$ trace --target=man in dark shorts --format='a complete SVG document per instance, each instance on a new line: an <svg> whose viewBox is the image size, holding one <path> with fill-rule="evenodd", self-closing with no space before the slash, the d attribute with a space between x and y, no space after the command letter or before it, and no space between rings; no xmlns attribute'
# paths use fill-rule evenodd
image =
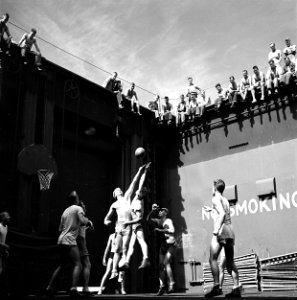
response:
<svg viewBox="0 0 297 300"><path fill-rule="evenodd" d="M168 208L159 208L157 204L153 204L151 213L148 215L147 220L152 222L158 226L154 230L164 234L164 240L160 247L159 258L159 277L160 285L159 290L156 296L160 296L164 294L166 290L165 291L166 274L169 282L167 293L173 293L175 283L171 266L171 263L176 251L176 241L174 236L175 230L173 223L171 219L167 217L168 213ZM154 217L155 214L158 217Z"/></svg>
<svg viewBox="0 0 297 300"><path fill-rule="evenodd" d="M214 227L210 250L210 258L209 260L214 280L214 285L210 292L205 294L205 297L210 298L215 296L222 295L222 290L220 286L220 270L218 262L218 258L223 247L225 251L225 265L229 274L232 276L234 283L233 289L230 293L225 295L227 297L241 297L242 286L239 282L239 277L237 268L234 262L234 247L235 237L231 222L229 200L222 196L225 186L224 180L219 179L213 182L213 187L212 208L216 213L216 217L214 217Z"/></svg>
<svg viewBox="0 0 297 300"><path fill-rule="evenodd" d="M80 226L79 231L79 233L77 239L77 245L79 249L80 257L82 265L82 284L83 282L82 289L82 294L87 296L93 294L89 289L89 282L91 265L89 257L89 254L86 243L86 232L89 228L93 230L94 228L89 222L88 226L84 225ZM86 214L86 207L83 201L80 201L80 205L83 209L84 210L84 214Z"/></svg>
<svg viewBox="0 0 297 300"><path fill-rule="evenodd" d="M60 235L58 239L58 244L60 252L60 263L54 272L46 289L46 294L51 295L55 293L53 286L53 284L61 270L64 267L70 262L73 264L72 279L72 283L69 292L70 296L81 296L77 290L77 286L80 274L82 267L80 259L80 255L76 240L78 236L80 226L85 225L92 227L93 225L89 219L85 217L83 209L80 205L79 195L73 190L67 198L69 206L62 214L59 229Z"/></svg>

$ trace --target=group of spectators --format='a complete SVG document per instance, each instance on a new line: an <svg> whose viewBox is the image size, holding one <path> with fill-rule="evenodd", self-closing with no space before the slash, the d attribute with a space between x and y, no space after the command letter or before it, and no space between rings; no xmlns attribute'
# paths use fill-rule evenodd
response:
<svg viewBox="0 0 297 300"><path fill-rule="evenodd" d="M253 74L250 76L247 69L242 71L242 77L238 83L233 75L229 77L229 86L224 88L220 82L215 85L216 91L216 99L212 101L205 91L193 83L193 78L188 76L188 84L186 93L181 95L176 110L176 117L177 125L184 125L186 120L190 121L203 116L206 107L213 104L217 111L221 111L228 102L231 109L241 103L254 104L258 100L263 101L268 97L272 95L277 95L284 86L289 93L293 93L292 88L295 82L296 76L295 65L296 67L296 45L291 42L290 38L286 38L284 51L277 49L275 43L270 43L270 51L268 55L268 68L266 74L259 70L259 66L253 66ZM103 86L117 95L119 109L123 107L123 100L127 100L131 102L131 112L141 115L139 99L135 90L135 83L132 82L129 88L123 93L123 84L118 78L117 72L115 72L105 80ZM21 56L25 65L27 64L27 57L34 44L36 52L34 52L35 58L35 63L37 70L42 71L41 58L41 53L36 40L36 29L32 28L30 32L23 35L18 44L21 50ZM156 95L154 100L148 103L148 109L154 111L156 118L169 124L172 123L174 112L173 106L170 102L168 96L165 96L162 105L160 96ZM9 14L5 13L0 20L0 52L10 57L10 49L12 37L7 24L9 20Z"/></svg>
<svg viewBox="0 0 297 300"><path fill-rule="evenodd" d="M206 97L205 92L193 83L193 79L189 76L188 80L189 84L186 95L187 101L184 94L180 95L180 100L177 106L177 125L183 125L186 119L190 121L195 117L202 117L206 106L213 104L216 111L220 111L228 103L231 109L243 103L249 104L253 104L259 101L263 101L270 96L279 94L280 89L284 89L289 95L294 96L294 88L296 77L296 73L295 69L296 63L296 45L291 43L290 39L286 37L285 42L286 47L282 51L277 49L275 43L270 44L271 50L268 55L268 68L266 74L259 70L258 66L253 66L253 74L250 76L247 69L242 71L242 77L238 83L233 75L229 77L229 83L228 87L222 87L221 82L215 85L217 95L215 101L211 101L210 97Z"/></svg>
<svg viewBox="0 0 297 300"><path fill-rule="evenodd" d="M17 45L21 50L21 55L24 65L28 65L28 54L31 50L33 45L34 45L36 52L34 52L35 58L35 66L38 71L42 71L41 56L41 52L39 48L35 37L38 31L33 27L29 33L24 33ZM8 27L7 24L9 20L9 14L5 13L0 20L0 53L3 54L3 53L7 56L11 56L10 49L11 48L12 36ZM1 64L0 67L1 69Z"/></svg>
<svg viewBox="0 0 297 300"><path fill-rule="evenodd" d="M289 95L294 96L294 89L296 78L296 73L295 69L296 63L296 45L291 43L290 38L285 38L285 47L283 51L276 49L275 43L270 43L270 51L268 55L268 68L266 74L260 70L258 66L253 66L252 70L253 74L249 75L248 70L243 70L241 79L238 83L233 75L229 77L229 86L224 88L220 82L215 85L216 91L216 97L213 102L206 94L205 90L203 90L194 83L192 77L188 77L188 86L185 94L181 94L176 109L176 121L178 126L183 126L186 121L192 121L203 116L207 106L213 105L215 110L219 112L225 107L229 106L231 109L242 104L252 104L264 101L271 96L278 95L281 89L287 92ZM123 93L122 82L117 77L118 73L114 72L104 83L104 87L117 94L119 108L122 108L122 103L123 99L128 99L131 103L131 110L141 115L139 100L135 88L135 84L131 82L131 87ZM174 112L173 106L166 95L162 104L160 96L156 95L153 101L149 101L148 108L155 113L156 118L169 124L172 123Z"/></svg>

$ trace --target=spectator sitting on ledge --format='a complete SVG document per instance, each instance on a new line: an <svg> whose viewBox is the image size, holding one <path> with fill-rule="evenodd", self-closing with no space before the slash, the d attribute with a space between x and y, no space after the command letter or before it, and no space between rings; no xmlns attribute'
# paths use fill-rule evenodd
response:
<svg viewBox="0 0 297 300"><path fill-rule="evenodd" d="M279 73L281 73L281 58L282 60L281 50L277 50L276 47L275 43L270 43L270 46L271 50L268 55L268 61L273 60L275 65L277 68Z"/></svg>
<svg viewBox="0 0 297 300"><path fill-rule="evenodd" d="M269 62L269 67L266 74L267 85L268 93L269 96L272 95L272 90L274 90L274 94L278 94L278 90L280 81L281 73L278 71L281 69L276 66L273 59L272 58Z"/></svg>
<svg viewBox="0 0 297 300"><path fill-rule="evenodd" d="M261 100L264 100L265 98L265 76L263 72L259 71L259 70L258 66L254 66L253 69L254 73L252 76L252 85L256 95L256 92L259 92L261 95Z"/></svg>
<svg viewBox="0 0 297 300"><path fill-rule="evenodd" d="M131 110L134 114L134 104L136 104L138 114L141 115L140 110L139 100L138 99L137 94L134 89L135 89L135 83L131 83L131 88L126 91L125 95L127 98L127 99L131 101Z"/></svg>
<svg viewBox="0 0 297 300"><path fill-rule="evenodd" d="M35 37L37 32L36 29L32 28L30 33L25 33L22 37L18 44L18 45L21 49L21 55L24 60L24 64L27 64L26 57L29 51L30 52L31 51L33 44L36 50L35 57L35 64L37 68L37 70L41 71L42 70L41 65L41 52L39 48Z"/></svg>
<svg viewBox="0 0 297 300"><path fill-rule="evenodd" d="M285 41L286 46L283 50L285 60L287 58L288 58L290 62L290 64L294 64L295 67L296 63L296 46L294 43L292 46L290 38L286 38Z"/></svg>
<svg viewBox="0 0 297 300"><path fill-rule="evenodd" d="M8 26L6 25L9 19L9 14L7 13L5 13L0 20L0 52L4 52L6 55L10 56L10 52L9 51L12 39ZM7 38L4 38L4 33L6 33Z"/></svg>
<svg viewBox="0 0 297 300"><path fill-rule="evenodd" d="M122 103L122 84L120 80L117 80L117 76L118 76L117 72L113 72L113 74L106 79L103 84L103 87L112 92L116 94L119 108L123 108Z"/></svg>
<svg viewBox="0 0 297 300"><path fill-rule="evenodd" d="M158 95L156 95L154 101L150 101L148 105L148 108L155 113L155 117L158 118L160 117L160 114L158 102L160 101L160 96Z"/></svg>
<svg viewBox="0 0 297 300"><path fill-rule="evenodd" d="M238 102L238 97L240 97L239 90L239 86L235 80L235 77L233 75L229 77L230 84L228 89L229 93L228 99L229 98L230 107L233 108Z"/></svg>
<svg viewBox="0 0 297 300"><path fill-rule="evenodd" d="M185 119L187 111L187 105L185 101L185 98L183 94L181 94L180 97L180 101L177 106L177 125L180 126L184 125L185 121Z"/></svg>
<svg viewBox="0 0 297 300"><path fill-rule="evenodd" d="M167 124L170 125L172 122L172 109L173 109L172 105L169 101L169 97L167 96L164 97L165 102L162 108L163 112L163 117L166 122L167 120Z"/></svg>
<svg viewBox="0 0 297 300"><path fill-rule="evenodd" d="M241 78L240 85L240 93L243 100L244 101L246 101L251 94L252 98L252 103L256 103L255 92L252 86L252 82L251 78L248 74L248 72L247 70L243 70L243 77Z"/></svg>
<svg viewBox="0 0 297 300"><path fill-rule="evenodd" d="M215 87L217 90L217 99L215 101L215 107L218 112L225 103L228 99L228 90L222 87L220 83L219 83L215 85Z"/></svg>

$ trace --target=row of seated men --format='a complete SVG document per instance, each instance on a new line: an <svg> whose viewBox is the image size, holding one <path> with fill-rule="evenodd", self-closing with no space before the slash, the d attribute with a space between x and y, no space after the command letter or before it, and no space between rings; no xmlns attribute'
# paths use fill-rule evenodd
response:
<svg viewBox="0 0 297 300"><path fill-rule="evenodd" d="M250 77L247 70L243 70L243 75L239 83L236 81L234 76L229 76L229 84L227 88L223 88L220 83L215 85L217 95L214 101L207 97L205 92L193 83L192 77L188 78L189 85L186 95L181 94L179 102L176 109L177 113L177 125L183 125L185 121L193 120L196 117L200 117L204 115L205 108L212 106L219 112L227 105L230 109L243 104L252 104L270 99L271 96L276 97L283 94L293 97L296 89L296 72L295 70L296 60L295 56L296 52L296 45L291 45L290 39L286 39L287 46L284 50L282 55L281 50L276 50L274 42L271 45L271 51L268 56L269 60L268 63L269 65L266 74L259 70L258 66L253 66L253 73ZM160 114L158 108L158 96L155 100L149 104L149 108L160 115L168 115L172 114L172 105L169 104L168 97L165 97L165 104L163 105Z"/></svg>

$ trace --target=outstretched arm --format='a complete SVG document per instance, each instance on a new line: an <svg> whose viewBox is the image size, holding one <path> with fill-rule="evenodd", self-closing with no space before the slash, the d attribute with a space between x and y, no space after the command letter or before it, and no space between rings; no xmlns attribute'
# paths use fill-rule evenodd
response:
<svg viewBox="0 0 297 300"><path fill-rule="evenodd" d="M131 196L135 188L135 186L137 182L138 181L142 171L146 165L141 166L138 170L138 171L134 177L128 189L125 194L125 198L129 201L130 201Z"/></svg>
<svg viewBox="0 0 297 300"><path fill-rule="evenodd" d="M35 40L34 44L35 48L38 53L41 53L36 40Z"/></svg>
<svg viewBox="0 0 297 300"><path fill-rule="evenodd" d="M114 214L114 210L115 210L112 204L107 214L104 219L104 225L109 226L107 225L111 224L112 221L111 220L112 215Z"/></svg>
<svg viewBox="0 0 297 300"><path fill-rule="evenodd" d="M26 32L22 37L18 44L19 47L25 39L26 35Z"/></svg>
<svg viewBox="0 0 297 300"><path fill-rule="evenodd" d="M109 237L104 253L102 263L105 267L107 263L107 258L110 251L111 246L113 237L113 235L112 233Z"/></svg>
<svg viewBox="0 0 297 300"><path fill-rule="evenodd" d="M225 212L220 198L215 196L212 200L213 206L213 208L217 210L218 214L218 216L215 222L214 227L213 234L216 235L217 235L223 223L225 216Z"/></svg>
<svg viewBox="0 0 297 300"><path fill-rule="evenodd" d="M139 183L138 191L139 193L142 189L145 182L146 177L148 168L150 167L151 163L152 162L150 162L146 164L145 167L144 171L140 178Z"/></svg>

